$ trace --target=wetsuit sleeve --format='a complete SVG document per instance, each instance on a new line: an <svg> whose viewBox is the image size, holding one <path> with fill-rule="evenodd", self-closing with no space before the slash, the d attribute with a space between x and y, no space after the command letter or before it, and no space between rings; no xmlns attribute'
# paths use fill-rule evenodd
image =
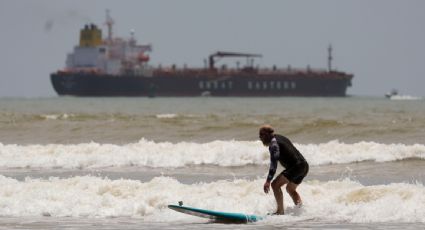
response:
<svg viewBox="0 0 425 230"><path fill-rule="evenodd" d="M270 182L273 178L276 172L277 168L277 164L279 159L280 153L279 147L277 143L276 141L272 142L269 148L270 156L270 163L269 172L266 180Z"/></svg>

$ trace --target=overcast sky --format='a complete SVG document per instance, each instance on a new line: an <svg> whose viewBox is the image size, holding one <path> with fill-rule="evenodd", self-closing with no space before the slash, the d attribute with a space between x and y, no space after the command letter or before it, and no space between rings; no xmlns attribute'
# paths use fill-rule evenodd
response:
<svg viewBox="0 0 425 230"><path fill-rule="evenodd" d="M334 59L333 66L339 70L354 73L353 86L347 92L353 95L372 95L381 96L394 87L404 94L425 97L425 0L301 0L287 1L257 0L155 0L149 1L133 0L0 0L0 97L43 97L56 96L49 79L49 74L64 67L66 56L78 42L80 30L85 23L95 23L102 27L106 35L105 20L105 10L109 8L115 21L114 34L123 37L129 37L130 30L134 28L136 37L141 44L152 44L151 65L169 65L174 64L201 67L205 58L211 53L219 50L261 53L264 57L256 62L261 66L288 66L303 68L309 65L313 68L327 68L327 46L332 43ZM236 61L232 59L227 65L234 66Z"/></svg>

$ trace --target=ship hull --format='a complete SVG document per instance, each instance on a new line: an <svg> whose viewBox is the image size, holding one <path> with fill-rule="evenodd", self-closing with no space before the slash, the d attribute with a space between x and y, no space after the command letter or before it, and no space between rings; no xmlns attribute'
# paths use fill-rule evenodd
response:
<svg viewBox="0 0 425 230"><path fill-rule="evenodd" d="M346 77L334 76L320 77L313 75L273 75L269 76L251 75L204 76L194 75L158 75L150 77L125 75L121 76L104 75L84 73L53 73L50 77L55 91L60 95L83 96L147 96L151 97L160 96L171 96L175 97L182 96L220 96L243 97L290 96L321 97L342 97L346 96L347 87L351 86L351 76Z"/></svg>

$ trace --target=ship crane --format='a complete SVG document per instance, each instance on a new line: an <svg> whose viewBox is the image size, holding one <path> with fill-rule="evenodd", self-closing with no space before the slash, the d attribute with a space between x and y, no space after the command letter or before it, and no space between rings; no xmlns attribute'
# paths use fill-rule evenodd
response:
<svg viewBox="0 0 425 230"><path fill-rule="evenodd" d="M232 57L244 57L248 58L253 57L262 57L262 55L258 54L241 53L231 52L225 52L219 51L215 53L210 55L209 58L209 67L211 70L215 69L215 58Z"/></svg>

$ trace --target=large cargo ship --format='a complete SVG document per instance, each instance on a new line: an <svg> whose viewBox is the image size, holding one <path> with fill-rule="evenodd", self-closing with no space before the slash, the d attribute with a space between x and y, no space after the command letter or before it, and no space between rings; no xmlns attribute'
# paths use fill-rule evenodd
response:
<svg viewBox="0 0 425 230"><path fill-rule="evenodd" d="M94 24L86 25L80 32L80 41L72 53L68 54L65 68L51 74L51 81L56 92L60 95L87 96L233 96L336 96L341 97L346 96L347 87L351 86L352 74L331 69L332 53L332 47L328 47L328 69L313 69L309 67L302 69L293 68L289 66L282 68L275 66L268 68L262 68L254 65L254 59L262 55L245 53L219 51L209 56L203 68L193 68L185 66L178 68L174 65L167 67L153 67L148 64L149 60L148 53L152 50L150 45L138 45L133 31L129 39L113 37L112 28L114 22L107 11L106 22L108 33L106 38L102 38L102 31ZM215 62L224 57L243 58L247 60L247 64L241 67L238 61L235 68L229 68L225 65L217 67Z"/></svg>

